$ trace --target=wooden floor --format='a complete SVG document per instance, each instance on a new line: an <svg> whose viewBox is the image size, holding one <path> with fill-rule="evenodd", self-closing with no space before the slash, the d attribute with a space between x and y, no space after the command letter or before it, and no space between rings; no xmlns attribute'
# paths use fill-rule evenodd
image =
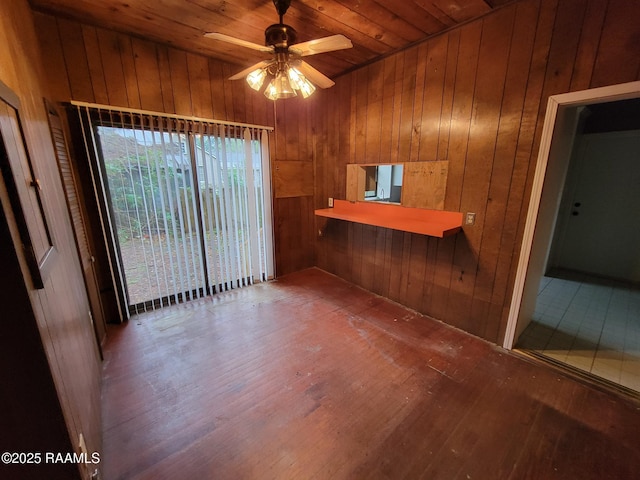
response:
<svg viewBox="0 0 640 480"><path fill-rule="evenodd" d="M104 438L103 479L261 479L519 479L631 479L640 476L640 401L599 389L403 308L314 268L267 283L132 318L128 325L111 328L105 352L103 404Z"/></svg>

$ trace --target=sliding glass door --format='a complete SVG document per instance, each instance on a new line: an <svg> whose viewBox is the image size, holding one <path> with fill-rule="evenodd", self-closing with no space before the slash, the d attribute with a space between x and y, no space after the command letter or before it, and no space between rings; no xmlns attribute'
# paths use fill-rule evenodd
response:
<svg viewBox="0 0 640 480"><path fill-rule="evenodd" d="M196 176L199 192L199 205L204 244L207 254L207 277L212 290L222 290L251 283L256 279L265 279L274 268L269 254L271 233L270 208L266 208L264 184L271 180L266 175L269 170L263 169L263 160L267 155L266 134L245 129L234 132L234 137L225 137L225 132L220 132L216 135L195 134L192 142L197 165Z"/></svg>
<svg viewBox="0 0 640 480"><path fill-rule="evenodd" d="M271 197L267 130L257 127L182 121L126 112L86 110L84 119L92 124L87 144L94 151L98 166L97 171L104 194L114 251L123 291L130 313L197 298L273 278L273 265Z"/></svg>

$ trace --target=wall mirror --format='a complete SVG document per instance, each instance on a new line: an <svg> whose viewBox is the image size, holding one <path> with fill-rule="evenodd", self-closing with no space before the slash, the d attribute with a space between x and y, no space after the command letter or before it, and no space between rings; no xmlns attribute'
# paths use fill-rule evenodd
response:
<svg viewBox="0 0 640 480"><path fill-rule="evenodd" d="M368 166L364 167L365 171L365 182L364 201L374 201L401 204L401 199L403 176L403 165L393 164L384 165Z"/></svg>
<svg viewBox="0 0 640 480"><path fill-rule="evenodd" d="M402 202L402 191L404 172L404 164L349 164L347 167L347 200L401 204Z"/></svg>
<svg viewBox="0 0 640 480"><path fill-rule="evenodd" d="M429 161L425 162L413 162L390 164L347 164L347 175L346 200L399 204L409 207L439 210L443 210L448 172L448 161Z"/></svg>

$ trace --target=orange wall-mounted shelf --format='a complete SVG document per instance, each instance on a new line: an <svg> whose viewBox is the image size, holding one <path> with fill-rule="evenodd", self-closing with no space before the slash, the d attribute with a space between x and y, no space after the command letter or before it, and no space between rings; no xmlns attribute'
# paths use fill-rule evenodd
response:
<svg viewBox="0 0 640 480"><path fill-rule="evenodd" d="M315 210L315 215L348 221L415 233L442 238L456 233L461 230L463 217L463 213L405 207L396 205L373 202L354 202L342 200L334 200L334 207Z"/></svg>

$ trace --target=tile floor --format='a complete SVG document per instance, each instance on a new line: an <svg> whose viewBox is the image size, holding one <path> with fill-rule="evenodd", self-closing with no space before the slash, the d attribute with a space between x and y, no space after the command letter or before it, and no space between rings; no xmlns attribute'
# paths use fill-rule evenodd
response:
<svg viewBox="0 0 640 480"><path fill-rule="evenodd" d="M549 276L545 276L540 284L534 319L521 336L517 348L530 350L640 392L640 289L623 283L570 272L555 272Z"/></svg>

